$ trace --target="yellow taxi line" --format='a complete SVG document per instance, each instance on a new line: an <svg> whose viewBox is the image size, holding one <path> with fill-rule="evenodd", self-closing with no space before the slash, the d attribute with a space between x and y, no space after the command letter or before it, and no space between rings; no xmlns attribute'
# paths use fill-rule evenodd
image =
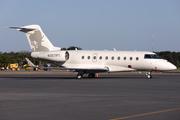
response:
<svg viewBox="0 0 180 120"><path fill-rule="evenodd" d="M146 113L134 115L122 117L113 119L109 119L112 120L119 120L129 118L141 116L147 115L160 113L165 112L171 111L180 110L180 108L173 108L175 109L170 109L166 110L158 111Z"/></svg>
<svg viewBox="0 0 180 120"><path fill-rule="evenodd" d="M18 91L12 91L0 92L0 94L5 93L12 93L19 92L23 92L25 90L20 90Z"/></svg>
<svg viewBox="0 0 180 120"><path fill-rule="evenodd" d="M96 84L89 84L85 85L79 85L79 87L90 86L94 86Z"/></svg>
<svg viewBox="0 0 180 120"><path fill-rule="evenodd" d="M58 89L63 87L53 87L51 88L44 88L47 90L54 89Z"/></svg>

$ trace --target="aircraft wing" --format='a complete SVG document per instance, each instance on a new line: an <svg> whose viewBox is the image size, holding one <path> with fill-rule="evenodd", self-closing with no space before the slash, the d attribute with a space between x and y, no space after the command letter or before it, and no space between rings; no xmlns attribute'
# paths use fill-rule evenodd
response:
<svg viewBox="0 0 180 120"><path fill-rule="evenodd" d="M76 72L81 71L90 72L94 73L92 72L107 72L110 70L107 68L63 68L55 67L51 67L51 69L56 69L67 70L71 70ZM27 58L25 58L27 62L28 62L31 67L43 69L49 69L49 67L39 67L35 65Z"/></svg>

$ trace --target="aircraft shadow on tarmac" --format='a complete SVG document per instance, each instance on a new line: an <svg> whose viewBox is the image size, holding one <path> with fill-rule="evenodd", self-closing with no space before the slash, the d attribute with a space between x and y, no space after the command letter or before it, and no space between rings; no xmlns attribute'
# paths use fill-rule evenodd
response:
<svg viewBox="0 0 180 120"><path fill-rule="evenodd" d="M68 77L70 76L0 76L0 78L12 78L20 80L56 80L60 79L58 80L64 80L62 79L66 80L70 79L68 80L95 80L99 79L97 80L104 79L143 79L147 80L145 79L149 80L144 76L130 76L126 75L128 76L122 75L124 76L107 76L109 77L105 76L97 77L93 78L89 78L85 76L85 77L82 78L84 79L78 79L74 76ZM160 78L156 76L156 80L158 78Z"/></svg>

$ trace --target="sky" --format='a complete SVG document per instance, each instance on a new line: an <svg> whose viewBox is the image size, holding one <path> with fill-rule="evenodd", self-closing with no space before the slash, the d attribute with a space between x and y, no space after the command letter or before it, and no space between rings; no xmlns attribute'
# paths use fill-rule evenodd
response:
<svg viewBox="0 0 180 120"><path fill-rule="evenodd" d="M12 29L4 28L7 27L19 27L25 25L37 24L41 26L41 28L53 45L58 47L65 48L72 46L80 47L84 50L113 50L113 48L122 51L154 51L158 52L163 51L171 51L180 52L180 0L0 0L0 52L16 52L24 50L31 51L28 41L24 33Z"/></svg>

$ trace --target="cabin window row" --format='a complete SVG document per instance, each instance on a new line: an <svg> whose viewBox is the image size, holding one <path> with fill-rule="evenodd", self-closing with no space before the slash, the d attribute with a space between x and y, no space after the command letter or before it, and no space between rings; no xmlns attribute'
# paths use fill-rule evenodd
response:
<svg viewBox="0 0 180 120"><path fill-rule="evenodd" d="M99 60L102 60L104 58L101 56L99 56ZM114 60L116 58L113 56L112 55L111 60ZM93 56L94 61L96 59L98 58L95 56ZM133 60L133 57L130 57L129 60ZM108 60L108 56L107 57L106 55L105 60ZM126 60L127 58L128 57L124 57L123 60ZM90 59L92 57L88 56L87 59ZM136 57L137 62L139 59L139 57ZM120 57L117 57L117 60L120 60ZM85 57L83 56L80 58L85 59Z"/></svg>

